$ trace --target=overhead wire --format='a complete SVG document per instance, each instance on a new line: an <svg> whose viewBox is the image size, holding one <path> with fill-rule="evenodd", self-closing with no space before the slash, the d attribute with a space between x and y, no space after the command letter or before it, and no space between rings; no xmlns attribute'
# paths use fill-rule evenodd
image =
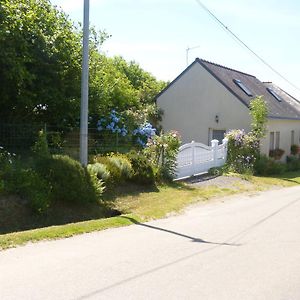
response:
<svg viewBox="0 0 300 300"><path fill-rule="evenodd" d="M269 63L253 50L237 35L231 30L210 10L199 0L195 0L197 4L211 16L223 29L233 37L233 39L245 48L261 62L281 78L288 83L293 87L299 91L300 91L300 88L283 75L273 67Z"/></svg>

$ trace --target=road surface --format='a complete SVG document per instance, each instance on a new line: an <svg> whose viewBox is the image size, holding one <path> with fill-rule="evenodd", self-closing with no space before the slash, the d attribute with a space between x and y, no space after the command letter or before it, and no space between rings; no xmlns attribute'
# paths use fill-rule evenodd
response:
<svg viewBox="0 0 300 300"><path fill-rule="evenodd" d="M182 215L152 222L78 236L63 240L43 242L0 252L0 299L43 299L173 299L237 299L241 300L254 299L291 300L300 298L300 186L265 192L250 196L235 196L191 207Z"/></svg>

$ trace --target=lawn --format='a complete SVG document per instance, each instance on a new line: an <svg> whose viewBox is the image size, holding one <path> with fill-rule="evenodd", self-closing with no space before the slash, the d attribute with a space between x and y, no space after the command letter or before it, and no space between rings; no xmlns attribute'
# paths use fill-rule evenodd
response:
<svg viewBox="0 0 300 300"><path fill-rule="evenodd" d="M0 206L0 219L4 220L4 217L14 219L19 223L27 224L29 230L17 229L13 225L11 229L7 228L0 233L0 249L5 249L32 242L62 238L84 233L103 230L108 228L126 226L134 223L147 221L153 219L162 218L181 211L190 204L203 202L216 197L222 197L234 194L266 190L275 187L288 187L300 184L300 172L289 172L276 177L257 177L253 176L247 177L247 184L240 183L236 184L229 188L220 186L210 186L200 187L189 185L185 183L174 183L167 185L162 185L145 188L140 186L128 185L121 186L111 192L106 194L103 201L112 205L110 211L119 215L107 218L107 212L95 207L76 208L76 212L68 207L58 207L57 211L53 211L46 217L35 218L33 221L28 214L21 211L19 216L17 213L4 216ZM27 220L22 220L22 216L26 216ZM61 225L50 226L48 224L59 224Z"/></svg>

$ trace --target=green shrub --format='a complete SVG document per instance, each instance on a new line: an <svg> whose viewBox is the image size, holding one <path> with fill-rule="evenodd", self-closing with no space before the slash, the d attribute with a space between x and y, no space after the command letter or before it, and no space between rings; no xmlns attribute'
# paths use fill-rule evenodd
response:
<svg viewBox="0 0 300 300"><path fill-rule="evenodd" d="M228 148L227 159L226 164L229 170L242 174L245 173L249 174L253 173L254 164L257 158L259 151L259 142L256 137L256 136L251 133L246 134L246 131L237 129L229 131L226 135L227 140L228 138Z"/></svg>
<svg viewBox="0 0 300 300"><path fill-rule="evenodd" d="M39 174L32 169L28 168L29 169L17 167L7 174L5 187L7 192L13 193L18 195L23 198L27 199L34 212L41 214L45 213L48 209L51 203L50 194L51 188L48 182L42 178Z"/></svg>
<svg viewBox="0 0 300 300"><path fill-rule="evenodd" d="M111 161L110 157L108 156L97 156L94 158L94 162L99 163L105 165L107 169L110 174L110 176L107 181L107 183L111 185L119 183L123 180L125 179L123 177L122 179L122 174L121 170L118 165Z"/></svg>
<svg viewBox="0 0 300 300"><path fill-rule="evenodd" d="M91 182L93 186L96 197L96 198L100 198L105 190L105 185L103 180L98 178L96 173L90 172Z"/></svg>
<svg viewBox="0 0 300 300"><path fill-rule="evenodd" d="M259 156L260 140L264 137L266 133L267 117L267 105L262 96L258 96L250 101L250 105L249 106L250 110L251 122L251 131L247 134L243 129L241 130L239 129L231 130L225 135L228 140L228 147L227 160L226 164L229 170L237 172L241 174L253 174L254 170L254 166Z"/></svg>
<svg viewBox="0 0 300 300"><path fill-rule="evenodd" d="M49 157L50 155L49 149L48 146L47 137L46 133L42 130L38 132L38 137L33 147L32 146L32 150L35 155L36 156L41 158L44 157Z"/></svg>
<svg viewBox="0 0 300 300"><path fill-rule="evenodd" d="M171 131L166 133L162 133L154 136L148 140L147 147L143 150L143 154L150 160L155 169L156 176L158 179L162 179L171 180L175 177L177 165L177 156L179 149L181 143L179 134L175 131Z"/></svg>
<svg viewBox="0 0 300 300"><path fill-rule="evenodd" d="M277 148L279 149L270 150L269 152L269 156L275 159L276 160L280 160L284 153L284 150L282 149Z"/></svg>
<svg viewBox="0 0 300 300"><path fill-rule="evenodd" d="M264 155L261 155L256 161L254 165L255 174L260 175L277 175L281 174L285 172L287 168L286 164L276 161L275 160Z"/></svg>
<svg viewBox="0 0 300 300"><path fill-rule="evenodd" d="M99 192L92 177L86 169L82 167L80 163L67 156L59 155L51 156L53 157L40 159L36 163L36 168L38 173L50 183L52 188L51 193L54 200L69 202L75 202L79 203L92 202L97 200L99 196Z"/></svg>
<svg viewBox="0 0 300 300"><path fill-rule="evenodd" d="M12 154L4 149L4 148L0 146L0 179L4 177L3 176L13 168L13 165L15 161L15 154Z"/></svg>
<svg viewBox="0 0 300 300"><path fill-rule="evenodd" d="M114 165L120 170L122 178L126 179L130 179L133 173L132 165L131 164L129 160L125 155L121 154L113 154L113 155L109 157L110 162Z"/></svg>
<svg viewBox="0 0 300 300"><path fill-rule="evenodd" d="M132 166L133 170L133 174L131 178L132 181L136 183L145 184L152 184L155 182L155 178L154 174L153 169L149 161L145 156L138 153L134 151L131 151L131 152L127 154L127 156Z"/></svg>
<svg viewBox="0 0 300 300"><path fill-rule="evenodd" d="M287 170L290 171L295 171L300 170L300 159L295 156L287 156L286 159L287 164L286 167L287 165Z"/></svg>
<svg viewBox="0 0 300 300"><path fill-rule="evenodd" d="M291 146L290 150L292 155L297 155L299 152L299 146L295 144L291 145Z"/></svg>
<svg viewBox="0 0 300 300"><path fill-rule="evenodd" d="M208 170L208 174L212 176L218 176L222 175L224 170L223 169L222 167L213 167Z"/></svg>
<svg viewBox="0 0 300 300"><path fill-rule="evenodd" d="M95 163L93 164L89 164L87 167L87 168L90 173L94 173L96 174L98 179L105 181L103 182L108 182L111 175L108 169L105 164L99 163Z"/></svg>

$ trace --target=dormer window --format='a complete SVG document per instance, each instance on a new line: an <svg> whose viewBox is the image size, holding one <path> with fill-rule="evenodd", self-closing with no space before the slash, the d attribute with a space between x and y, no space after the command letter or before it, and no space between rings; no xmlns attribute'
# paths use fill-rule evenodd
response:
<svg viewBox="0 0 300 300"><path fill-rule="evenodd" d="M252 92L239 80L237 79L233 79L233 82L240 88L249 96L253 96Z"/></svg>
<svg viewBox="0 0 300 300"><path fill-rule="evenodd" d="M271 88L267 88L267 90L277 101L282 102L282 98L272 89Z"/></svg>

